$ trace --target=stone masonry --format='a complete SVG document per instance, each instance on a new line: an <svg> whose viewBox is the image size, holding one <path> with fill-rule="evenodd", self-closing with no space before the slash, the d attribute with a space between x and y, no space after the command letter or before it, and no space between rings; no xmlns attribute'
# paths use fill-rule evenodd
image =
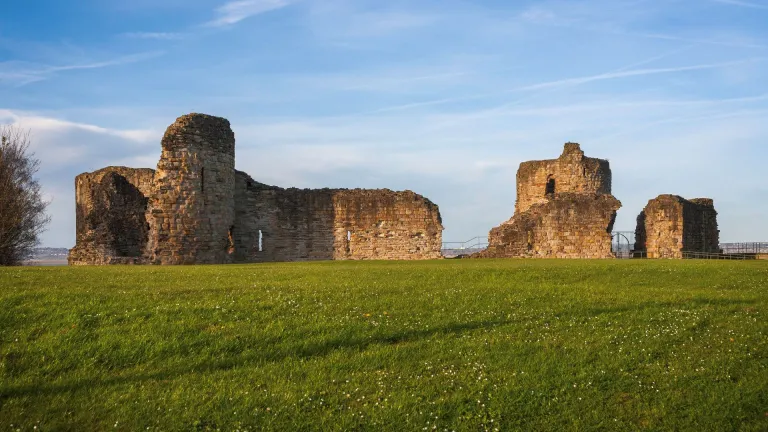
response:
<svg viewBox="0 0 768 432"><path fill-rule="evenodd" d="M683 258L685 252L714 253L719 253L719 233L717 221L717 213L712 199L704 198L688 200L676 195L662 195L650 201L637 219L635 252L645 252L648 258Z"/></svg>
<svg viewBox="0 0 768 432"><path fill-rule="evenodd" d="M234 232L236 260L248 262L313 260L406 259L441 259L442 224L438 206L427 199L410 191L325 189L316 190L302 189L285 189L256 182L244 173L237 172L235 207L238 221ZM256 215L249 218L244 215Z"/></svg>
<svg viewBox="0 0 768 432"><path fill-rule="evenodd" d="M516 214L523 213L536 204L544 204L551 200L553 194L564 192L586 195L611 195L612 175L608 160L585 157L578 143L566 143L562 154L558 159L537 161L529 161L521 163L517 175L517 197L515 209Z"/></svg>
<svg viewBox="0 0 768 432"><path fill-rule="evenodd" d="M611 193L611 171L608 161L586 157L577 143L565 143L563 154L557 159L522 163L517 174L517 198L515 215L502 225L491 230L489 237L489 247L474 257L527 257L550 258L611 258L611 234L617 211L622 205Z"/></svg>
<svg viewBox="0 0 768 432"><path fill-rule="evenodd" d="M77 244L70 252L69 265L138 264L212 264L217 263L319 260L399 259L404 260L440 258L443 226L438 206L412 191L324 189L285 189L256 182L247 174L234 170L235 138L227 119L200 114L189 114L181 117L168 128L162 140L162 154L156 170L110 167L77 176L75 181L77 212Z"/></svg>
<svg viewBox="0 0 768 432"><path fill-rule="evenodd" d="M77 177L75 182L76 198L76 222L77 244L69 253L69 263L112 264L133 264L145 262L143 255L148 236L148 228L145 215L149 196L152 192L155 171L151 169L137 169L122 167L108 167L91 173L83 174Z"/></svg>
<svg viewBox="0 0 768 432"><path fill-rule="evenodd" d="M147 213L151 234L147 250L147 257L151 263L168 264L207 264L232 262L231 249L231 231L234 224L235 137L226 119L198 114L181 116L175 123L168 128L162 140L162 153L154 178L154 186Z"/></svg>

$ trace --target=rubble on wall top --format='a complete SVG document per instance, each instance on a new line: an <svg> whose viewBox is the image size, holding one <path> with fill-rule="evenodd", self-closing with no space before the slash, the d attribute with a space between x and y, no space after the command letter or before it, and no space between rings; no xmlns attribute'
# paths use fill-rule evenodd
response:
<svg viewBox="0 0 768 432"><path fill-rule="evenodd" d="M575 153L582 153L583 155L583 151L582 151L579 143L569 142L568 142L564 144L564 154Z"/></svg>
<svg viewBox="0 0 768 432"><path fill-rule="evenodd" d="M670 194L663 194L655 198L650 200L649 202L660 201L673 201L681 203L685 203L686 202L702 206L714 207L714 200L710 198L701 198L687 199L678 195Z"/></svg>
<svg viewBox="0 0 768 432"><path fill-rule="evenodd" d="M689 201L698 205L715 207L714 206L714 200L710 198L693 198L695 199L690 199Z"/></svg>
<svg viewBox="0 0 768 432"><path fill-rule="evenodd" d="M183 127L187 128L192 127L211 127L213 126L226 128L230 128L230 123L226 118L200 113L190 113L179 117L178 117L172 126Z"/></svg>

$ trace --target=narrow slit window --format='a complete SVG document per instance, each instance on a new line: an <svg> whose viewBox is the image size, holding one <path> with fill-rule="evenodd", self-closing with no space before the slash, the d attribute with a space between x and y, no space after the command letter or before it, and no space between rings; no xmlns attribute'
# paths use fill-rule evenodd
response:
<svg viewBox="0 0 768 432"><path fill-rule="evenodd" d="M346 240L345 250L347 254L351 253L351 231L347 231Z"/></svg>
<svg viewBox="0 0 768 432"><path fill-rule="evenodd" d="M201 187L201 191L204 192L205 190L205 168L202 168L201 171L200 177Z"/></svg>
<svg viewBox="0 0 768 432"><path fill-rule="evenodd" d="M263 251L263 234L261 230L259 230L258 249L259 253Z"/></svg>

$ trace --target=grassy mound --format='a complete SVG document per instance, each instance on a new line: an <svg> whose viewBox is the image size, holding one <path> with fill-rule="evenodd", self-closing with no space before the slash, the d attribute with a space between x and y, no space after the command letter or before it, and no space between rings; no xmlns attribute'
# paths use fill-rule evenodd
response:
<svg viewBox="0 0 768 432"><path fill-rule="evenodd" d="M191 267L0 268L0 430L230 430L768 430L768 264L761 262L683 261L592 261L450 260L427 262L343 262Z"/></svg>

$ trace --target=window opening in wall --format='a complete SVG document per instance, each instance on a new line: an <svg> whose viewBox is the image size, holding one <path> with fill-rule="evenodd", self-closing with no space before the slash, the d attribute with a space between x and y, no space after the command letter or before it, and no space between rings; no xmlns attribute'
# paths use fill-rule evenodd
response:
<svg viewBox="0 0 768 432"><path fill-rule="evenodd" d="M351 246L350 248L351 242L351 231L347 231L346 240L346 253L348 253L348 255L351 251Z"/></svg>
<svg viewBox="0 0 768 432"><path fill-rule="evenodd" d="M233 253L235 248L233 233L233 232L235 228L236 227L232 226L229 228L228 235L228 253Z"/></svg>
<svg viewBox="0 0 768 432"><path fill-rule="evenodd" d="M263 251L263 234L261 230L259 230L258 233L259 233L258 244L258 251L261 252Z"/></svg>
<svg viewBox="0 0 768 432"><path fill-rule="evenodd" d="M549 178L546 187L545 195L554 194L556 190L556 182L554 178Z"/></svg>
<svg viewBox="0 0 768 432"><path fill-rule="evenodd" d="M205 187L205 169L203 168L202 167L200 176L201 186L201 191L203 191L204 193Z"/></svg>

